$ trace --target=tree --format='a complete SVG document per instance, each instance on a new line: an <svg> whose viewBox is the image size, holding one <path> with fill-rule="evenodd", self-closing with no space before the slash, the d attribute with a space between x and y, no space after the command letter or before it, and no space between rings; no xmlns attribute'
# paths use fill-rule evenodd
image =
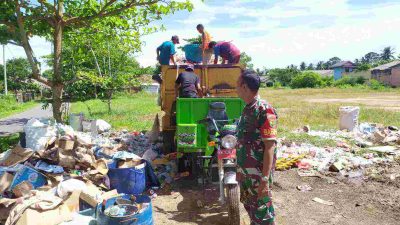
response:
<svg viewBox="0 0 400 225"><path fill-rule="evenodd" d="M370 52L366 54L363 58L363 60L364 58L363 63L374 64L372 63L377 63L380 59L380 55L378 53L372 52Z"/></svg>
<svg viewBox="0 0 400 225"><path fill-rule="evenodd" d="M356 71L366 71L370 69L371 68L372 68L371 64L360 64L356 67Z"/></svg>
<svg viewBox="0 0 400 225"><path fill-rule="evenodd" d="M294 68L288 68L284 69L278 68L273 69L269 70L267 75L269 79L276 83L277 82L278 82L284 86L289 86L293 78L300 74L300 71Z"/></svg>
<svg viewBox="0 0 400 225"><path fill-rule="evenodd" d="M134 58L132 53L135 52L125 43L120 41L118 37L114 37L106 41L100 38L96 39L96 35L92 35L92 37L87 37L87 41L91 42L90 51L84 52L80 57L80 63L74 66L74 69L80 78L83 80L89 81L89 85L94 85L97 90L96 95L107 102L109 113L111 112L112 98L115 92L131 86L137 82L136 77L149 69L142 69L139 64ZM79 90L75 90L74 95L78 94L82 98L87 93L79 93ZM87 43L83 42L80 47L85 47Z"/></svg>
<svg viewBox="0 0 400 225"><path fill-rule="evenodd" d="M28 78L29 78L31 73L31 68L29 63L27 59L23 58L13 58L8 60L7 61L6 63L7 67L7 74L8 88L11 90L23 90L28 89L33 86L29 84L30 82ZM0 73L0 80L4 80L4 73L2 70Z"/></svg>
<svg viewBox="0 0 400 225"><path fill-rule="evenodd" d="M251 63L252 59L251 57L244 52L242 52L240 56L240 65L241 63L244 67L245 65L245 68L249 69L253 69L254 65Z"/></svg>
<svg viewBox="0 0 400 225"><path fill-rule="evenodd" d="M385 47L382 51L380 58L382 60L388 61L394 59L394 54L395 52L393 48L389 46L387 47Z"/></svg>
<svg viewBox="0 0 400 225"><path fill-rule="evenodd" d="M307 70L314 70L315 69L313 64L311 63L307 66Z"/></svg>
<svg viewBox="0 0 400 225"><path fill-rule="evenodd" d="M153 21L161 19L163 15L173 13L177 10L192 9L192 5L189 1L183 2L164 0L108 0L103 1L91 0L84 1L78 0L54 0L54 3L50 3L45 0L32 1L28 0L6 0L1 3L0 14L0 42L5 43L11 43L23 47L28 60L31 66L33 78L51 87L53 98L52 102L54 118L60 123L61 117L62 95L65 87L74 82L75 78L68 80L63 77L63 38L70 33L77 33L81 31L85 31L92 34L103 31L103 26L113 27L113 30L123 36L140 46L140 36L157 30L147 26ZM53 64L53 75L52 79L47 79L41 76L39 62L35 56L31 46L30 39L34 35L46 38L52 42L54 47Z"/></svg>
<svg viewBox="0 0 400 225"><path fill-rule="evenodd" d="M290 85L293 88L311 88L320 87L323 83L322 76L317 73L310 71L305 71L307 72L303 72L299 75L293 78Z"/></svg>
<svg viewBox="0 0 400 225"><path fill-rule="evenodd" d="M324 70L325 69L324 65L325 67L324 62L325 61L319 61L316 66L316 70Z"/></svg>
<svg viewBox="0 0 400 225"><path fill-rule="evenodd" d="M337 63L341 61L341 59L340 58L335 56L335 57L330 58L326 63L325 62L323 68L326 69L332 68L330 67Z"/></svg>
<svg viewBox="0 0 400 225"><path fill-rule="evenodd" d="M300 67L301 72L302 71L306 70L306 63L305 62L301 62Z"/></svg>

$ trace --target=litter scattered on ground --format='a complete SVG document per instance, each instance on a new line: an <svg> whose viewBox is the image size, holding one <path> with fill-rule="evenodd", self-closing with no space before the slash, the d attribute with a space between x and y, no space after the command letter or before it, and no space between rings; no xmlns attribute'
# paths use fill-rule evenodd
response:
<svg viewBox="0 0 400 225"><path fill-rule="evenodd" d="M276 166L276 170L285 170L295 167L299 169L299 176L318 176L318 174L332 173L333 172L341 176L351 178L361 178L373 174L377 175L381 172L372 172L366 173L367 168L385 165L395 161L396 158L400 157L400 131L394 127L384 127L383 125L368 123L362 123L353 128L351 132L343 130L331 131L318 131L312 130L308 125L306 130L304 127L293 132L298 133L304 133L308 135L325 139L335 140L338 143L333 147L318 147L311 144L301 143L293 143L287 142L283 137L278 145L279 150ZM387 179L396 179L398 175L393 175Z"/></svg>
<svg viewBox="0 0 400 225"><path fill-rule="evenodd" d="M312 190L312 187L311 186L307 184L302 184L304 185L300 185L296 187L299 191L303 192L307 192Z"/></svg>

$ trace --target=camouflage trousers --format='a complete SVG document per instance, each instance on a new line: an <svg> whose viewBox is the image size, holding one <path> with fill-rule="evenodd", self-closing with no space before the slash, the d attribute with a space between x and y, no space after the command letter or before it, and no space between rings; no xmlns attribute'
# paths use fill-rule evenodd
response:
<svg viewBox="0 0 400 225"><path fill-rule="evenodd" d="M269 195L258 200L258 189L260 182L262 176L261 171L255 168L243 168L239 167L237 173L237 179L239 183L240 187L240 201L243 203L244 207L248 213L251 220L251 225L274 225L275 214L274 209L272 202L272 196L270 191L268 194ZM270 187L272 183L272 171L271 174L268 187Z"/></svg>

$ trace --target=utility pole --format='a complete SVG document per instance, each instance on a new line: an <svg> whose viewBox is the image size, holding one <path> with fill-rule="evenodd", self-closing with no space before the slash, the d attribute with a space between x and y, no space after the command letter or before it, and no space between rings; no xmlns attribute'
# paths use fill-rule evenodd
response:
<svg viewBox="0 0 400 225"><path fill-rule="evenodd" d="M5 95L9 94L8 93L7 86L7 76L6 71L7 73L6 64L5 48L5 44L3 44L3 59L4 75L4 79Z"/></svg>

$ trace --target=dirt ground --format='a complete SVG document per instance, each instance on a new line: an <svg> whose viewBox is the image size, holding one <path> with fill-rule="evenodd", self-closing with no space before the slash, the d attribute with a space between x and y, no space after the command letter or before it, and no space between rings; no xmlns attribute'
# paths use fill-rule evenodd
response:
<svg viewBox="0 0 400 225"><path fill-rule="evenodd" d="M275 177L276 183L273 189L274 203L277 215L277 224L303 224L307 225L322 224L361 225L375 224L390 225L399 224L400 212L400 177L394 181L384 183L370 180L341 178L333 176L313 177L300 177L295 169L276 173ZM189 186L181 180L171 195L159 195L153 202L155 224L196 224L219 225L228 224L227 210L218 203L218 190L216 185L203 190L200 185ZM241 225L249 224L249 219L244 209L241 207ZM312 190L308 192L301 192L295 188L303 183L311 186ZM325 205L312 201L315 197L334 202L333 206ZM200 207L197 205L200 200Z"/></svg>
<svg viewBox="0 0 400 225"><path fill-rule="evenodd" d="M400 111L400 99L398 95L387 95L383 97L385 98L379 97L374 97L372 96L368 97L346 98L313 98L307 99L308 102L319 103L347 103L360 104L373 108L382 108L386 110L396 111Z"/></svg>

